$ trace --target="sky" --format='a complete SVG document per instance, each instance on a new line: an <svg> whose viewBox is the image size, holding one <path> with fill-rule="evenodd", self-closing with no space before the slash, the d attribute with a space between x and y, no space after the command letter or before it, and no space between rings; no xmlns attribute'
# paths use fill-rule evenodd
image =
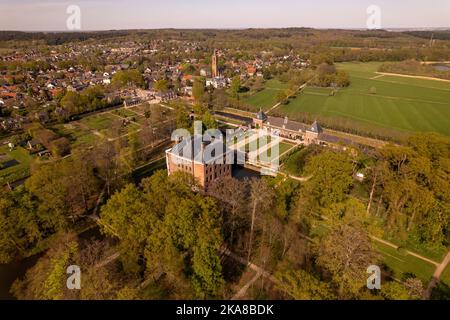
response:
<svg viewBox="0 0 450 320"><path fill-rule="evenodd" d="M68 31L67 22L71 15L66 12L69 5L77 5L80 9L80 31L123 29L191 28L217 28L221 29L252 28L309 27L320 28L366 28L368 17L367 8L371 5L376 5L380 8L382 28L413 28L450 27L450 0L297 0L147 0L0 0L0 30L47 31Z"/></svg>

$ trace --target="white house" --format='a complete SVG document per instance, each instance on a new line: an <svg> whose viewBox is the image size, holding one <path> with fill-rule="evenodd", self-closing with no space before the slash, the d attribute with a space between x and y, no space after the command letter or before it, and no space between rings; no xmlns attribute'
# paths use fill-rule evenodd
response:
<svg viewBox="0 0 450 320"><path fill-rule="evenodd" d="M221 88L225 88L227 85L227 79L223 77L214 77L216 78L208 79L206 81L206 86L209 87L213 87L216 89Z"/></svg>

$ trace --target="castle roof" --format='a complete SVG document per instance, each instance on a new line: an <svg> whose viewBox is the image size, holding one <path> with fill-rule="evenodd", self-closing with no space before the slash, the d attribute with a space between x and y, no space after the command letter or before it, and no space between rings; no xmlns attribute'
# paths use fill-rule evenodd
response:
<svg viewBox="0 0 450 320"><path fill-rule="evenodd" d="M172 154L183 159L205 164L209 164L216 163L219 159L223 160L223 157L229 153L234 151L227 147L222 139L217 139L213 141L203 141L203 136L199 135L196 135L182 140L171 149L167 151Z"/></svg>
<svg viewBox="0 0 450 320"><path fill-rule="evenodd" d="M313 132L319 134L323 132L323 130L319 123L316 120L312 125L307 131Z"/></svg>
<svg viewBox="0 0 450 320"><path fill-rule="evenodd" d="M257 115L256 119L258 120L265 121L267 120L267 116L262 110L261 108L260 110L257 114Z"/></svg>

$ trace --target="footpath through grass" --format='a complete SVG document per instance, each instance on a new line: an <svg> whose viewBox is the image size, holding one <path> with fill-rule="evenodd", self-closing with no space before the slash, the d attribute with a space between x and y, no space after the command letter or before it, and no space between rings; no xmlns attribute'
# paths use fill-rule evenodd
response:
<svg viewBox="0 0 450 320"><path fill-rule="evenodd" d="M397 279L402 280L404 274L412 274L423 281L424 285L427 285L434 273L436 266L418 258L410 255L401 249L396 249L381 243L374 241L373 244L375 249L381 254L383 262L388 272L392 272L392 276Z"/></svg>

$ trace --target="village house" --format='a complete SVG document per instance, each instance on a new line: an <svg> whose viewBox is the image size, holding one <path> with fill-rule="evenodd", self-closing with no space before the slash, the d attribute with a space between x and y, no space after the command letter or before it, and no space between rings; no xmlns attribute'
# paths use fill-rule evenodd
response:
<svg viewBox="0 0 450 320"><path fill-rule="evenodd" d="M216 78L208 79L206 81L206 87L213 87L216 89L221 89L227 87L228 82L226 78L222 77L214 77Z"/></svg>
<svg viewBox="0 0 450 320"><path fill-rule="evenodd" d="M177 94L175 92L171 90L166 90L168 91L161 92L157 92L155 95L155 99L158 103L163 102L167 102L173 100L177 98Z"/></svg>

